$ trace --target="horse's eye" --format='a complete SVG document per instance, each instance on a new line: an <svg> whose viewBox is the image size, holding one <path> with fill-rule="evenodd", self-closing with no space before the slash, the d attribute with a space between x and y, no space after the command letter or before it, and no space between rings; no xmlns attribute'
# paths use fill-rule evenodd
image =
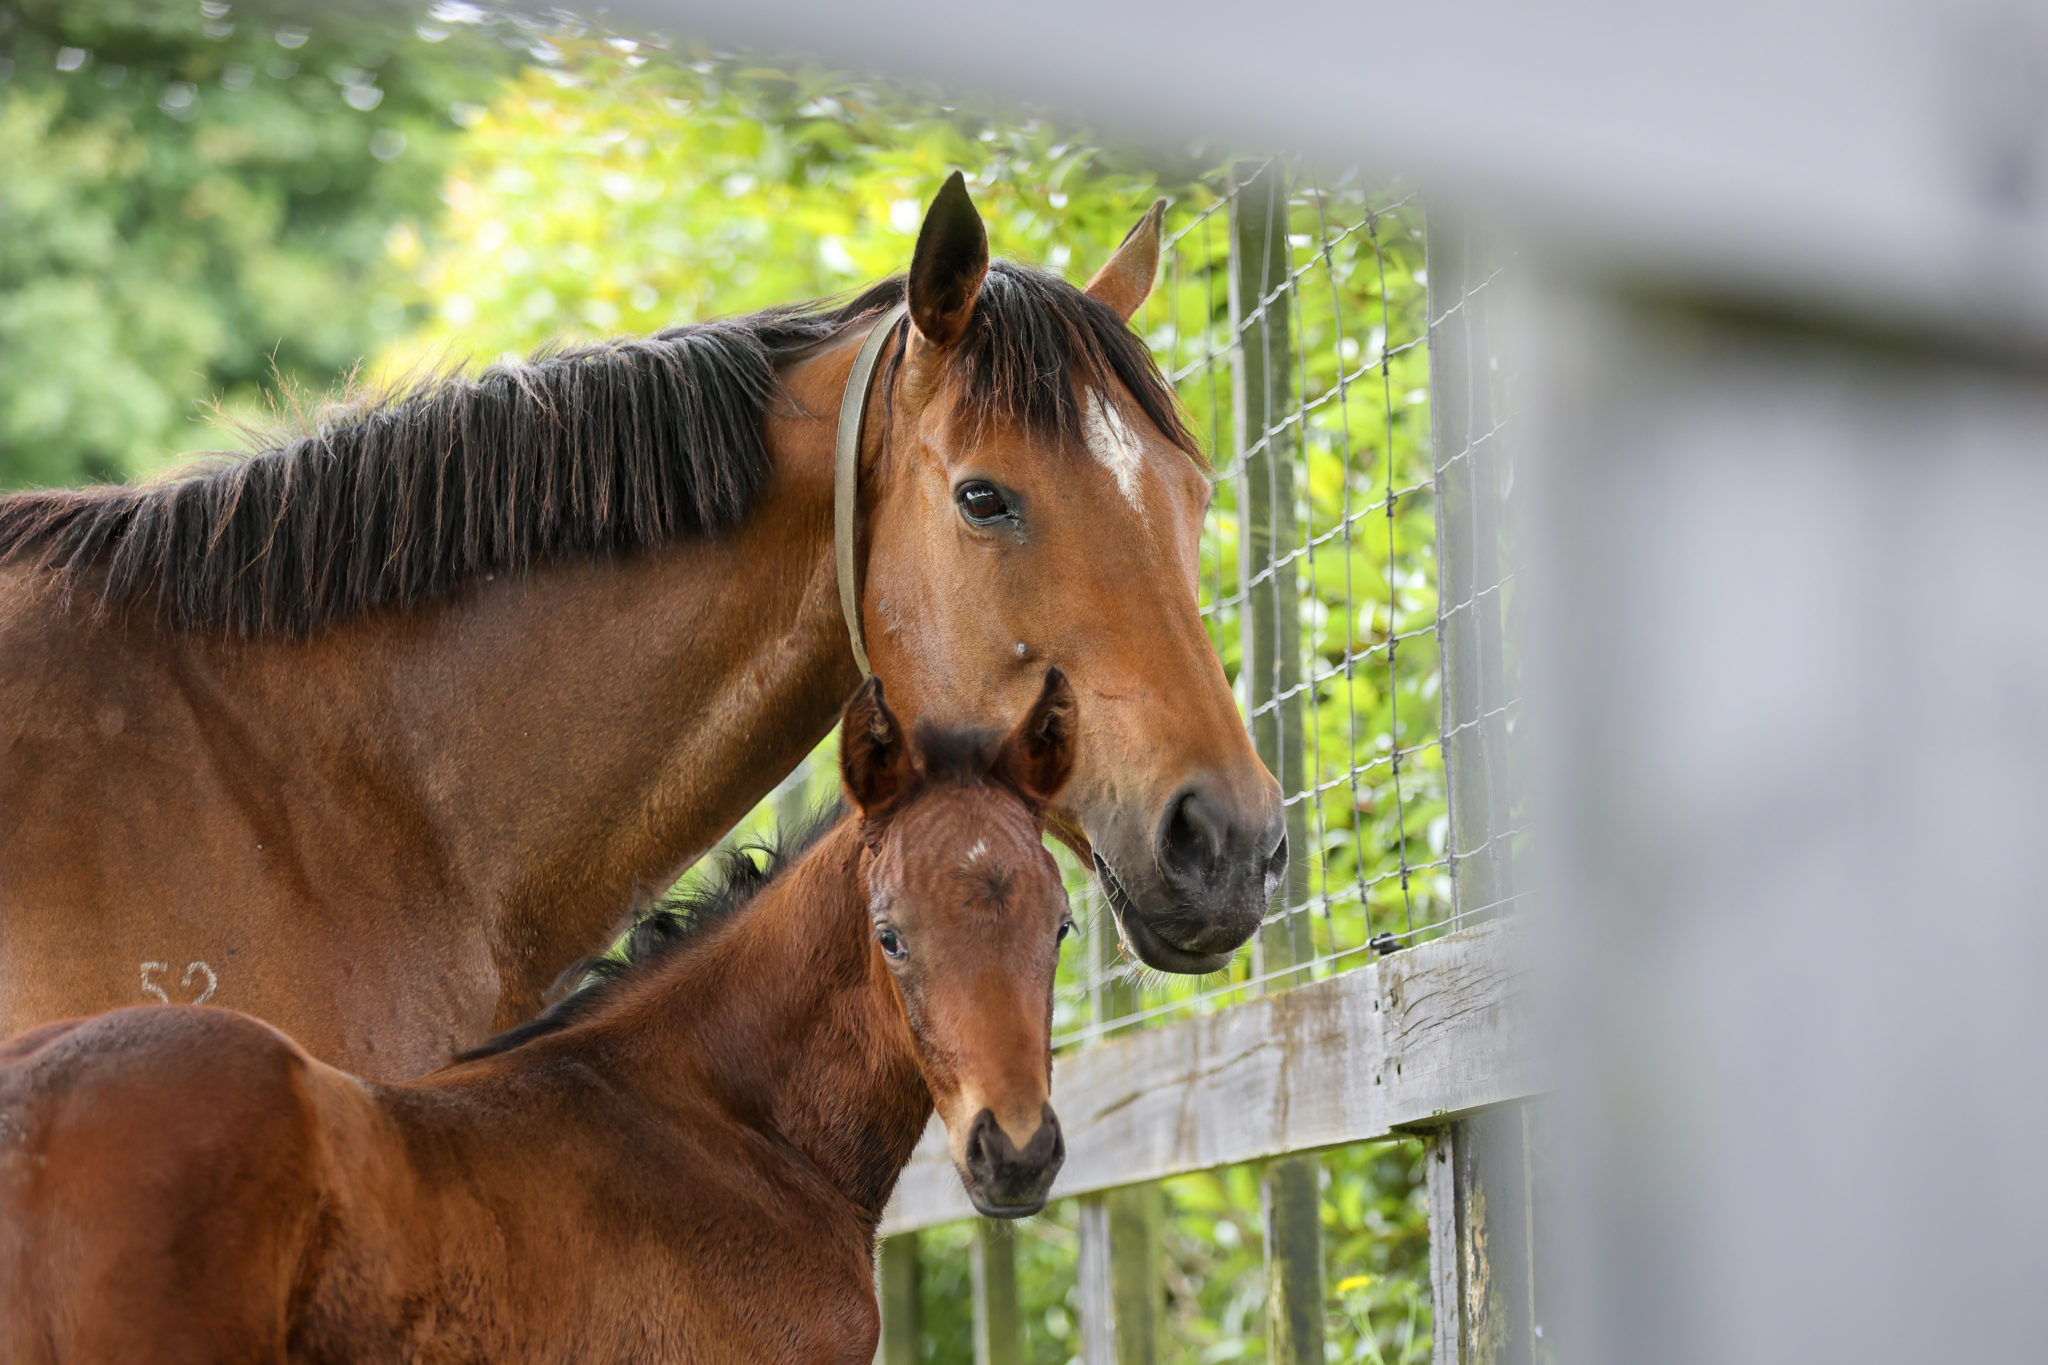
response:
<svg viewBox="0 0 2048 1365"><path fill-rule="evenodd" d="M1057 941L1062 942L1072 933L1075 927L1071 918L1062 919L1058 929Z"/></svg>
<svg viewBox="0 0 2048 1365"><path fill-rule="evenodd" d="M1002 493L991 484L981 481L964 483L956 492L956 499L964 515L973 523L988 524L1011 516L1011 508Z"/></svg>
<svg viewBox="0 0 2048 1365"><path fill-rule="evenodd" d="M884 929L878 935L878 942L888 957L899 960L906 956L907 951L899 933L893 929Z"/></svg>

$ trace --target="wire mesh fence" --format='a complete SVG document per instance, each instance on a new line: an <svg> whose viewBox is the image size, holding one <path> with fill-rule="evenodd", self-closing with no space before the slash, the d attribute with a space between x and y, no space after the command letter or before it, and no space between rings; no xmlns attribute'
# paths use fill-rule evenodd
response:
<svg viewBox="0 0 2048 1365"><path fill-rule="evenodd" d="M1057 1002L1056 1035L1066 1045L1344 970L1372 953L1407 946L1494 906L1457 910L1452 877L1497 834L1458 847L1446 779L1440 637L1445 620L1496 613L1510 580L1496 574L1455 600L1442 601L1437 557L1439 464L1469 462L1469 449L1442 450L1431 440L1431 297L1422 207L1415 191L1268 162L1232 166L1171 216L1161 286L1137 320L1213 453L1216 492L1203 545L1203 613L1261 752L1280 783L1288 810L1293 869L1253 950L1216 978L1171 978L1134 965L1095 889L1075 879L1091 951L1070 961ZM1470 311L1483 279L1438 306ZM1484 722L1512 726L1513 704L1505 701ZM1498 447L1503 433L1496 422L1476 437ZM1471 408L1499 411L1491 392Z"/></svg>

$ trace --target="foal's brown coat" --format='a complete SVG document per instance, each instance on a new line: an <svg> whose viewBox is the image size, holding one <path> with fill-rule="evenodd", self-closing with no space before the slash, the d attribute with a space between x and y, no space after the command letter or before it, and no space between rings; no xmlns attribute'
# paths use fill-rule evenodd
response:
<svg viewBox="0 0 2048 1365"><path fill-rule="evenodd" d="M998 749L953 738L917 764L872 685L849 707L848 788L858 806L746 905L508 1043L405 1086L368 1084L315 1060L282 1034L244 1015L210 1008L132 1009L41 1028L0 1048L0 1359L16 1365L261 1362L862 1362L875 1348L872 1241L881 1208L937 1100L972 1191L1029 1212L1057 1167L1057 1130L1048 1114L1050 989L1066 902L1038 817L1072 762L1072 694L1055 674L1027 720ZM985 1146L1018 1165L1035 1145L1032 1170L992 1170Z"/></svg>
<svg viewBox="0 0 2048 1365"><path fill-rule="evenodd" d="M760 488L711 536L689 527L607 539L587 525L545 526L502 554L445 555L415 574L407 563L544 510L623 461L657 482L692 459L712 472L744 466L737 452L676 449L676 413L655 414L638 444L581 398L584 373L611 374L611 393L656 391L627 361L651 365L745 329L789 331L785 315L702 328L498 376L499 389L562 384L531 426L605 438L517 476L505 450L472 450L472 483L496 494L460 514L443 505L448 443L475 423L458 413L403 461L363 453L437 403L432 394L260 458L278 479L197 489L228 507L214 522L168 516L172 496L113 490L0 498L0 1032L149 999L210 1000L277 1022L316 1055L378 1079L410 1077L537 1011L551 982L706 848L821 739L858 680L838 607L831 536L833 422L855 351L883 304L907 296L913 316L887 350L862 452L864 615L871 658L907 718L990 725L1021 710L1052 663L1089 698L1083 764L1052 817L1055 830L1116 869L1134 947L1167 970L1211 970L1256 927L1284 851L1276 786L1254 755L1195 604L1205 473L1147 413L1171 413L1171 397L1145 368L1091 373L1083 363L1141 302L1157 268L1158 215L1148 215L1087 292L989 260L980 222L956 178L933 207L907 284L883 289L725 397L756 395L742 435L761 430ZM1022 424L974 395L981 389L1039 409L1059 399L1121 414L1113 450ZM297 534L318 546L279 556L265 526L323 498L353 510ZM988 527L968 524L956 498L969 479L1002 486L1016 515ZM96 593L108 580L139 584L140 599L102 613ZM1010 352L1066 357L1064 375L1021 368ZM136 538L143 511L179 524L158 542ZM59 524L92 527L43 563ZM215 561L250 523L248 560ZM675 409L703 386L671 384ZM281 601L238 610L259 589Z"/></svg>

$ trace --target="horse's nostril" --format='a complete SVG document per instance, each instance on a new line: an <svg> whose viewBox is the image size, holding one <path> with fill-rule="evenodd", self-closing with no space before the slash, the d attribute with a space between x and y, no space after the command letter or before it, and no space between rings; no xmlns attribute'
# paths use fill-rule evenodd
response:
<svg viewBox="0 0 2048 1365"><path fill-rule="evenodd" d="M1205 851L1202 838L1189 816L1188 808L1194 798L1191 793L1177 802L1167 825L1165 833L1165 854L1171 861L1186 866L1197 862Z"/></svg>
<svg viewBox="0 0 2048 1365"><path fill-rule="evenodd" d="M1158 859L1162 871L1170 881L1178 883L1199 883L1206 879L1221 855L1226 827L1200 788L1190 788L1172 802L1160 829Z"/></svg>
<svg viewBox="0 0 2048 1365"><path fill-rule="evenodd" d="M1266 885L1269 891L1284 879L1289 863L1289 843L1283 827L1279 840L1271 853L1267 857L1264 869Z"/></svg>

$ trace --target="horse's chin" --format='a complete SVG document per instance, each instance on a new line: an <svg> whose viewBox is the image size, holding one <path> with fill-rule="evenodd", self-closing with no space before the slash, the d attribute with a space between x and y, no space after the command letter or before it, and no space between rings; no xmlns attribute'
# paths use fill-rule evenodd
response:
<svg viewBox="0 0 2048 1365"><path fill-rule="evenodd" d="M1228 966L1234 955L1234 950L1219 952L1194 951L1171 943L1155 930L1131 899L1108 862L1096 853L1093 860L1107 900L1121 927L1124 940L1143 963L1155 969L1182 975L1204 975L1220 971Z"/></svg>

